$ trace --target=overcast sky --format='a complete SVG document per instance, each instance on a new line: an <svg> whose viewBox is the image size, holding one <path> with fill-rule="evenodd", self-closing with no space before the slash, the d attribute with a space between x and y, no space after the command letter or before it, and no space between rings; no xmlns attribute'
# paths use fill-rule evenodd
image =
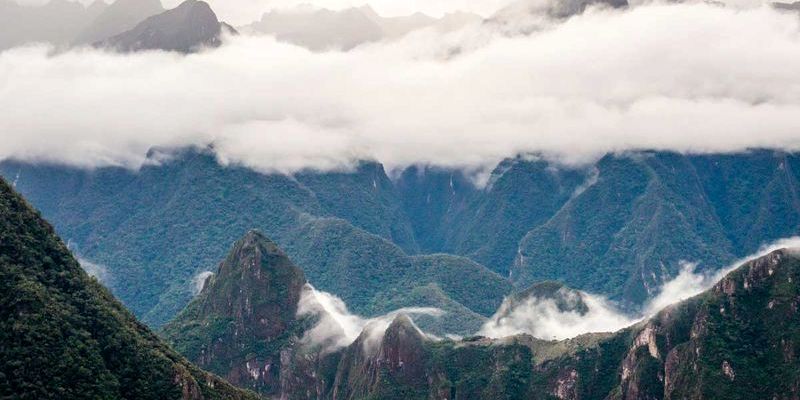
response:
<svg viewBox="0 0 800 400"><path fill-rule="evenodd" d="M0 158L58 161L80 166L115 165L139 166L149 147L214 144L222 161L243 164L264 171L292 172L304 168L329 169L346 168L358 159L376 159L394 168L416 163L463 167L487 166L519 152L545 152L576 163L606 152L648 148L698 152L738 151L751 147L798 149L800 141L800 18L764 7L736 9L701 4L641 5L626 11L595 10L529 35L504 35L490 25L476 25L451 34L423 31L396 42L372 44L347 52L315 53L265 37L237 36L218 49L187 56L157 52L122 55L84 49L55 54L43 45L0 52Z"/></svg>

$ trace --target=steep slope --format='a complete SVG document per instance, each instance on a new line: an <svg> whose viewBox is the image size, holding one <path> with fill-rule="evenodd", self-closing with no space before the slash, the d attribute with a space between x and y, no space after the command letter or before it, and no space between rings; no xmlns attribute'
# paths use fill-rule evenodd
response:
<svg viewBox="0 0 800 400"><path fill-rule="evenodd" d="M655 293L662 283L680 270L682 261L699 262L700 269L710 265L723 265L777 238L793 236L798 233L798 178L793 167L797 162L797 156L771 152L753 152L749 154L726 156L687 156L670 153L645 153L605 157L596 164L598 175L597 182L564 205L550 220L528 232L520 242L511 278L519 286L545 279L559 279L572 287L603 294L635 304Z"/></svg>
<svg viewBox="0 0 800 400"><path fill-rule="evenodd" d="M257 231L251 231L235 243L227 258L220 264L217 274L209 278L199 296L173 321L164 327L164 333L174 347L202 367L219 374L235 384L257 390L262 393L274 394L280 385L281 350L291 346L302 334L304 328L303 321L296 318L298 304L305 279L303 274L274 243Z"/></svg>
<svg viewBox="0 0 800 400"><path fill-rule="evenodd" d="M255 399L255 395L234 388L217 377L202 371L178 355L141 324L95 280L85 273L50 227L4 180L0 179L0 397L24 399L70 398L183 399Z"/></svg>
<svg viewBox="0 0 800 400"><path fill-rule="evenodd" d="M584 183L593 179L592 171L588 169L557 168L545 160L520 158L505 160L495 168L482 196L475 199L463 213L450 216L448 222L450 229L445 247L446 251L467 256L503 275L507 275L517 250L518 243L528 230L545 222L568 201Z"/></svg>
<svg viewBox="0 0 800 400"><path fill-rule="evenodd" d="M226 24L220 23L215 14L206 2L195 0L186 0L177 7L152 16L140 22L133 28L101 41L98 45L119 51L126 52L155 49L188 53L195 51L203 47L216 47L221 45L221 36L224 29L228 29Z"/></svg>
<svg viewBox="0 0 800 400"><path fill-rule="evenodd" d="M291 176L258 173L238 166L220 166L211 151L153 152L153 160L136 173L115 167L90 170L0 161L0 174L17 182L17 187L51 220L80 256L107 267L111 290L148 323L158 325L175 315L192 298L190 279L220 261L238 233L257 227L283 247L319 288L342 297L354 311L367 316L387 311L386 304L408 304L401 293L388 293L385 288L402 284L409 291L436 283L450 298L484 316L490 316L509 289L481 292L493 305L468 304L443 282L415 281L410 254L444 252L463 256L450 259L460 265L464 256L480 262L523 288L539 280L557 280L577 289L608 296L634 308L681 270L681 261L699 262L699 269L726 264L755 251L764 243L800 234L800 159L797 154L763 151L723 155L687 155L663 152L644 152L606 156L589 166L565 167L527 156L506 160L497 167L485 187L475 187L465 172L426 167L409 168L390 181L380 164L364 162L349 173L301 173ZM465 282L483 280L471 272L465 274ZM114 285L114 276L127 285Z"/></svg>
<svg viewBox="0 0 800 400"><path fill-rule="evenodd" d="M102 13L99 14L72 39L73 44L90 44L101 41L129 30L147 18L160 13L165 12L160 0L116 0L103 9Z"/></svg>
<svg viewBox="0 0 800 400"><path fill-rule="evenodd" d="M409 257L397 246L386 240L363 232L342 220L329 218L308 219L286 239L286 250L299 263L317 288L333 293L342 298L353 311L369 316L382 314L401 306L425 306L442 308L453 311L452 319L436 321L438 328L421 321L421 327L440 333L468 334L480 317L475 317L483 312L487 317L500 303L504 295L512 289L509 282L481 265L461 257L446 255L434 255ZM446 297L437 296L430 292L423 296L420 290L434 283Z"/></svg>

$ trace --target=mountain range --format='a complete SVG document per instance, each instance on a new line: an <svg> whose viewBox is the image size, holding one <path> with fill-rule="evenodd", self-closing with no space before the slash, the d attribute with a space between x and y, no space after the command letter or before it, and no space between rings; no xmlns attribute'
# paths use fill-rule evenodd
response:
<svg viewBox="0 0 800 400"><path fill-rule="evenodd" d="M800 299L800 253L795 249L780 249L741 265L700 295L673 305L629 327L613 333L592 333L561 341L542 340L523 333L496 340L478 336L461 339L440 339L422 332L408 315L400 312L366 324L352 342L330 346L330 338L341 335L346 326L330 307L318 307L312 313L300 312L312 290L303 273L274 242L255 230L238 240L212 276L205 278L200 294L163 332L167 340L189 359L265 396L289 399L416 399L439 398L462 399L661 399L700 398L752 399L757 398L791 399L800 395L800 360L795 349L800 338L797 310ZM257 395L237 388L191 364L129 314L96 279L88 277L52 229L6 182L0 179L0 303L3 314L0 342L0 394L17 398L108 398L255 399ZM531 296L569 296L561 284L545 283L517 295L503 306L508 307ZM563 307L580 311L586 304L566 302ZM320 328L327 336L309 335Z"/></svg>
<svg viewBox="0 0 800 400"><path fill-rule="evenodd" d="M475 336L462 339L440 339L422 332L407 314L398 313L370 323L348 345L331 347L331 339L347 330L346 319L322 305L314 315L297 311L313 289L303 285L304 274L275 244L259 232L251 231L238 241L195 300L163 330L170 343L196 363L231 380L238 385L275 398L298 399L522 399L661 399L706 398L746 399L765 398L789 399L800 394L800 364L795 349L800 337L797 310L799 300L800 254L797 250L778 250L739 266L709 290L686 301L671 306L619 332L592 333L561 341L537 339L525 333L496 339ZM538 284L506 301L499 314L528 298L551 298L564 312L587 312L587 307L570 288L552 282Z"/></svg>
<svg viewBox="0 0 800 400"><path fill-rule="evenodd" d="M11 161L0 162L0 170L53 224L82 258L105 267L105 284L146 323L157 328L175 316L193 297L192 278L214 267L240 233L256 227L274 240L304 271L317 288L340 296L354 312L367 316L378 315L402 306L431 306L458 310L456 321L447 327L422 326L434 332L470 333L496 310L504 296L544 280L558 280L574 288L609 297L626 309L635 310L682 270L686 262L696 263L699 272L724 266L777 239L799 234L798 156L769 150L727 155L687 155L653 152L610 154L589 165L571 168L534 157L518 157L500 162L483 188L475 185L463 171L414 166L389 177L380 164L365 161L350 172L262 174L243 167L219 165L211 149L186 149L174 152L164 163L149 163L136 172L121 168L82 169Z"/></svg>

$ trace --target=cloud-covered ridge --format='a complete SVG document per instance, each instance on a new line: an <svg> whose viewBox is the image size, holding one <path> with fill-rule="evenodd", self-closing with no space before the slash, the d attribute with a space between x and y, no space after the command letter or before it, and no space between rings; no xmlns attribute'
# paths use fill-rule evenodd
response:
<svg viewBox="0 0 800 400"><path fill-rule="evenodd" d="M51 49L40 46L11 49L0 54L0 130L3 136L0 157L54 161L89 167L112 164L138 167L151 146L213 145L221 160L272 172L291 172L306 168L326 170L348 168L358 159L375 159L393 167L419 163L454 167L494 165L498 160L522 152L540 152L570 161L583 161L607 152L641 149L666 149L684 152L730 152L755 147L798 149L800 140L800 18L765 7L741 10L703 4L653 4L620 11L595 9L529 35L508 35L489 23L446 34L430 30L413 33L398 41L364 46L348 52L314 53L264 37L236 36L220 49L187 56L156 52L122 55L87 49L51 54Z"/></svg>
<svg viewBox="0 0 800 400"><path fill-rule="evenodd" d="M586 309L559 306L555 298L531 297L512 306L507 298L496 314L486 322L478 334L490 337L497 338L524 333L543 339L565 339L592 332L613 332L650 317L670 305L697 295L710 288L726 275L746 262L765 255L775 250L783 248L800 248L800 237L792 237L779 240L763 246L755 253L736 261L725 267L708 272L695 271L696 263L686 263L683 269L676 277L662 285L658 295L645 304L640 314L634 315L623 313L612 303L600 296L578 291L568 292L564 289L559 290L558 294L566 297L579 295L580 299L569 299L574 302L579 300L586 304Z"/></svg>

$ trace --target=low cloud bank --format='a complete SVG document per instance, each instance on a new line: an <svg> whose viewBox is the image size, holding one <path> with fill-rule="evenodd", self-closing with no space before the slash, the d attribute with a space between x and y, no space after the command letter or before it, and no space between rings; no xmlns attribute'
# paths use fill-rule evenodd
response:
<svg viewBox="0 0 800 400"><path fill-rule="evenodd" d="M374 350L380 342L384 333L391 323L399 314L439 316L444 313L441 309L426 307L415 307L399 309L378 317L370 318L364 318L349 312L344 302L338 297L326 292L317 290L307 283L301 295L298 307L298 316L304 316L308 315L317 318L317 322L313 328L306 332L302 340L306 343L319 346L323 352L332 351L349 345L355 341L360 335L364 334L364 345L367 350Z"/></svg>
<svg viewBox="0 0 800 400"><path fill-rule="evenodd" d="M612 331L617 330L635 323L638 319L624 315L602 297L580 292L581 299L588 307L588 312L582 314L577 311L561 311L554 300L550 299L530 298L510 310L501 310L485 323L478 335L497 338L524 333L543 339L564 339L574 337L584 333Z"/></svg>
<svg viewBox="0 0 800 400"><path fill-rule="evenodd" d="M490 22L447 34L426 30L397 41L364 46L348 52L312 52L265 37L235 36L219 49L186 56L157 52L122 55L84 48L56 54L46 46L16 48L0 53L0 130L3 136L0 157L64 163L90 168L102 165L140 166L152 146L213 145L221 162L245 165L261 171L291 173L303 169L346 170L362 159L380 160L390 168L419 164L471 168L491 166L516 153L537 152L576 164L609 152L642 149L671 150L683 152L733 152L755 147L800 149L800 17L763 7L744 10L701 4L651 4L620 11L595 9L530 34L511 35ZM541 18L521 13L518 18Z"/></svg>
<svg viewBox="0 0 800 400"><path fill-rule="evenodd" d="M697 272L693 263L686 263L680 273L674 278L663 285L658 295L643 306L643 312L638 315L629 315L620 311L611 303L602 297L583 292L578 293L589 308L584 315L576 311L561 311L553 299L530 298L510 310L501 308L482 328L477 334L496 338L525 333L544 339L565 339L592 332L611 332L624 328L653 315L665 307L694 296L710 288L726 275L747 261L760 257L780 248L800 248L800 237L790 237L764 246L755 253L739 260L726 267L707 273Z"/></svg>

